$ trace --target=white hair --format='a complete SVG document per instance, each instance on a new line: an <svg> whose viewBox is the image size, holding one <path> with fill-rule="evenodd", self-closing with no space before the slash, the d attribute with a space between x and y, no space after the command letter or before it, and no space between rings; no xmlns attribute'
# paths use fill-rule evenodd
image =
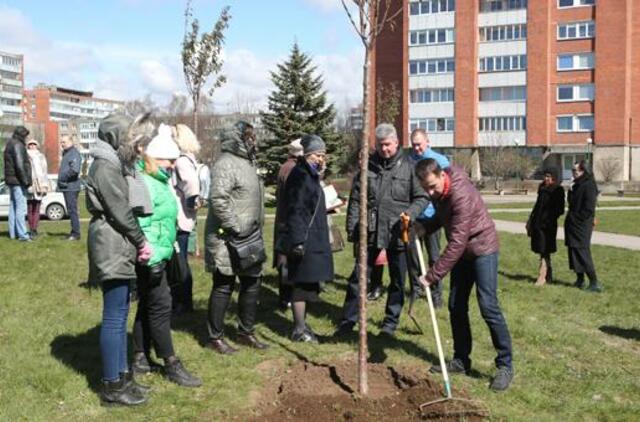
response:
<svg viewBox="0 0 640 422"><path fill-rule="evenodd" d="M382 123L377 126L375 130L375 134L377 142L380 142L384 140L389 138L398 139L397 132L395 128L392 124L386 123Z"/></svg>

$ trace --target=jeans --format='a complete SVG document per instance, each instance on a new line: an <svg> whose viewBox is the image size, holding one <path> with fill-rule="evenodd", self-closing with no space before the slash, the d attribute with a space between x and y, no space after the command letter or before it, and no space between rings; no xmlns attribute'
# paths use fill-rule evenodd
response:
<svg viewBox="0 0 640 422"><path fill-rule="evenodd" d="M421 240L424 253L425 246L428 253L428 261L429 269L439 259L440 253L440 229L425 238ZM418 280L420 274L420 268L417 248L415 246L415 241L414 239L410 249L411 280L414 291L420 292L424 289ZM432 299L436 301L442 300L444 284L441 279L438 282L430 287Z"/></svg>
<svg viewBox="0 0 640 422"><path fill-rule="evenodd" d="M130 302L130 280L111 280L103 282L102 286L103 296L103 308L102 323L100 333L100 346L103 368L103 381L117 381L120 377L120 373L128 371L127 356L127 320Z"/></svg>
<svg viewBox="0 0 640 422"><path fill-rule="evenodd" d="M497 367L512 367L512 346L509 330L500 308L497 296L497 284L498 252L468 260L462 258L457 262L451 272L451 289L449 297L449 308L454 344L454 358L460 359L466 363L470 362L470 355L472 348L472 337L469 320L468 305L470 295L474 282L476 286L476 293L481 315L489 329L493 345L497 352L495 363Z"/></svg>
<svg viewBox="0 0 640 422"><path fill-rule="evenodd" d="M188 249L191 232L182 231L178 230L176 239L180 249L180 254L184 259L187 271L186 270L185 278L181 284L173 288L172 287L171 295L173 299L173 308L180 304L187 310L193 310L193 279L188 260Z"/></svg>
<svg viewBox="0 0 640 422"><path fill-rule="evenodd" d="M224 334L224 320L234 287L236 275L229 276L216 271L213 275L213 287L210 296L208 314L208 328L210 339L213 340L221 339ZM238 330L240 334L253 334L261 281L260 277L239 276L240 282L240 290L238 300L238 316L239 321Z"/></svg>
<svg viewBox="0 0 640 422"><path fill-rule="evenodd" d="M26 188L19 185L9 185L10 193L10 205L8 219L9 231L9 235L11 239L17 238L22 240L29 239L25 220L27 211Z"/></svg>
<svg viewBox="0 0 640 422"><path fill-rule="evenodd" d="M168 285L166 271L164 271L158 284L153 283L149 276L149 266L138 266L136 270L138 277L138 294L139 300L133 330L133 339L134 353L144 353L149 357L152 344L158 357L164 359L175 356L171 332L171 316L172 304L171 295Z"/></svg>
<svg viewBox="0 0 640 422"><path fill-rule="evenodd" d="M63 193L68 213L70 218L71 226L71 231L70 235L77 238L80 238L80 224L78 210L78 201L79 191L64 191Z"/></svg>
<svg viewBox="0 0 640 422"><path fill-rule="evenodd" d="M29 225L29 228L31 232L37 231L40 219L40 214L41 200L27 200L27 206L28 210L27 213L27 217Z"/></svg>
<svg viewBox="0 0 640 422"><path fill-rule="evenodd" d="M382 324L384 329L391 331L395 330L398 324L404 302L404 285L407 268L406 255L405 251L386 249L389 272L391 281L388 290L385 311L385 317ZM358 263L351 274L347 288L347 293L343 307L343 318L340 325L354 325L358 322L359 306ZM367 272L367 276L370 277L376 258L380 252L380 248L368 248Z"/></svg>

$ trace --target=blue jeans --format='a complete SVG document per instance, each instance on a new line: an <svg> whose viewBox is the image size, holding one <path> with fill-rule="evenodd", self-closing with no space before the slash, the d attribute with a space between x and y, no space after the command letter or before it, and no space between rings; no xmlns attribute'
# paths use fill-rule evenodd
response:
<svg viewBox="0 0 640 422"><path fill-rule="evenodd" d="M127 320L130 302L130 280L111 280L103 282L102 286L103 296L103 309L102 324L100 334L100 345L103 368L103 381L117 381L120 377L120 373L128 371L127 356Z"/></svg>
<svg viewBox="0 0 640 422"><path fill-rule="evenodd" d="M458 261L451 272L451 287L449 299L449 308L454 344L454 358L460 359L466 363L470 362L470 355L472 348L472 339L468 311L468 304L471 291L474 283L476 284L476 294L481 314L489 329L494 347L498 353L495 362L497 367L505 366L512 368L512 350L511 339L507 324L500 308L497 296L497 284L498 252L468 260L463 258Z"/></svg>
<svg viewBox="0 0 640 422"><path fill-rule="evenodd" d="M70 235L80 239L80 225L78 209L78 201L79 191L63 191L63 194L70 219L71 227L71 231Z"/></svg>
<svg viewBox="0 0 640 422"><path fill-rule="evenodd" d="M14 239L17 238L23 240L30 238L27 232L26 222L25 222L27 211L26 188L19 185L9 185L10 193L10 205L8 218L9 232L10 239Z"/></svg>

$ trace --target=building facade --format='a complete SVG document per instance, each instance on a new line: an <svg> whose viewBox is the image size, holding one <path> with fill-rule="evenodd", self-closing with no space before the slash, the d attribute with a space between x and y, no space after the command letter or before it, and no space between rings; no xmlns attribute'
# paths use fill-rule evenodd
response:
<svg viewBox="0 0 640 422"><path fill-rule="evenodd" d="M90 160L89 151L92 145L97 139L98 128L100 120L123 106L122 102L112 100L95 98L92 92L81 91L41 84L32 89L24 91L24 120L29 123L44 125L44 150L49 163L49 168L52 173L57 171L60 155L59 141L61 136L67 135L73 138L76 146L83 156L87 165Z"/></svg>
<svg viewBox="0 0 640 422"><path fill-rule="evenodd" d="M24 87L24 60L22 55L0 52L0 144L3 144L12 134L15 127L23 124L23 120L22 99Z"/></svg>
<svg viewBox="0 0 640 422"><path fill-rule="evenodd" d="M575 160L585 159L591 163L597 177L623 181L640 179L640 0L429 0L417 1L387 0L403 12L397 17L396 30L385 30L377 41L373 80L402 86L401 111L396 124L406 144L410 130L420 127L428 130L433 146L454 150L466 149L477 157L480 149L500 146L525 148L528 152L561 169L565 179L570 177L570 167Z"/></svg>

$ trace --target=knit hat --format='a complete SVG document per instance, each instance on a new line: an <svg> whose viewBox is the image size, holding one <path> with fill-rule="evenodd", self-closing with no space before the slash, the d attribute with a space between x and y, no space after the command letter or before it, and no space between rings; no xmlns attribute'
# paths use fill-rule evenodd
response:
<svg viewBox="0 0 640 422"><path fill-rule="evenodd" d="M301 139L299 138L289 143L288 148L288 154L293 157L298 157L303 155L303 148L301 144Z"/></svg>
<svg viewBox="0 0 640 422"><path fill-rule="evenodd" d="M145 152L147 156L158 159L176 160L180 155L180 151L172 136L172 129L169 125L161 124L158 128L158 132L148 145Z"/></svg>
<svg viewBox="0 0 640 422"><path fill-rule="evenodd" d="M325 153L326 151L326 147L324 141L317 135L310 134L302 136L301 143L305 155L308 155L312 153L316 153L320 152Z"/></svg>

